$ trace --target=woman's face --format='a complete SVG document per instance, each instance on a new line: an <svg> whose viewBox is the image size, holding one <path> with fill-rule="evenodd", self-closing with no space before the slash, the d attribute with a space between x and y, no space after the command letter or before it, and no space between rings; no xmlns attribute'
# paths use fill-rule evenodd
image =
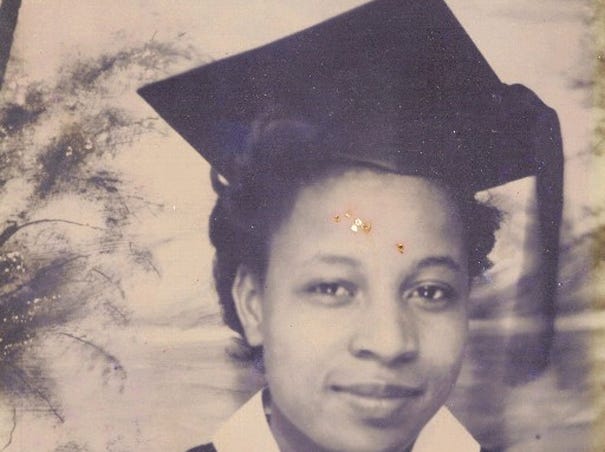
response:
<svg viewBox="0 0 605 452"><path fill-rule="evenodd" d="M444 403L458 375L467 331L468 270L462 225L453 202L441 185L424 178L363 170L353 170L316 183L301 190L289 216L273 235L264 284L245 270L240 272L234 286L236 303L250 344L263 346L266 375L272 401L271 427L282 450L319 450L376 451L399 450L412 442L423 426Z"/></svg>

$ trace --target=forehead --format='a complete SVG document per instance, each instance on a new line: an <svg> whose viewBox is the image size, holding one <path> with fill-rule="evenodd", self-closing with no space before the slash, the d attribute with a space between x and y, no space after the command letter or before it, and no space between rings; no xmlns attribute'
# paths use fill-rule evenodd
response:
<svg viewBox="0 0 605 452"><path fill-rule="evenodd" d="M287 247L290 253L306 254L331 250L365 252L371 249L381 252L402 243L410 250L422 248L450 254L456 252L462 242L462 225L454 198L440 182L428 178L396 174L365 169L350 169L338 174L331 174L302 188L295 199L290 213L274 236L272 248L279 246Z"/></svg>

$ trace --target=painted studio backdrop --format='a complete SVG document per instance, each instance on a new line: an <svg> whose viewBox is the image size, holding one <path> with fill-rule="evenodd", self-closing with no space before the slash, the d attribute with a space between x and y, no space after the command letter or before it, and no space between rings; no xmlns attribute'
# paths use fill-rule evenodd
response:
<svg viewBox="0 0 605 452"><path fill-rule="evenodd" d="M137 88L151 81L264 44L364 3L360 0L319 1L215 0L146 1L2 0L0 12L1 45L10 52L0 89L0 451L180 451L207 440L219 424L262 384L262 377L231 358L232 334L222 324L212 280L212 251L207 238L207 224L214 197L209 183L209 166L136 95ZM594 83L605 62L598 50L599 3L586 0L448 0L449 5L504 83L525 83L560 114L566 162L564 216L561 233L561 258L554 318L555 334L545 346L542 333L550 321L536 305L536 233L534 181L528 178L485 194L506 213L493 259L496 265L476 283L472 307L471 336L465 365L449 405L485 446L502 446L508 450L603 451L603 391L605 387L605 319L602 278L598 279L604 246L603 133L598 126L604 90Z"/></svg>

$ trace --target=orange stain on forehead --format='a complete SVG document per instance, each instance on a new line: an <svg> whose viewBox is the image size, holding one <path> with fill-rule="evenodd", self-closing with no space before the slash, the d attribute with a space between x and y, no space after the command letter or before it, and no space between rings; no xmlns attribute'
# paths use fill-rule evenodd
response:
<svg viewBox="0 0 605 452"><path fill-rule="evenodd" d="M349 223L347 220L347 224L349 224L349 229L353 232L362 232L367 233L371 232L372 228L372 223L368 221L356 216L354 217L353 213L349 209L342 214L333 215L331 218L332 222L337 223L341 223L342 219L353 220Z"/></svg>

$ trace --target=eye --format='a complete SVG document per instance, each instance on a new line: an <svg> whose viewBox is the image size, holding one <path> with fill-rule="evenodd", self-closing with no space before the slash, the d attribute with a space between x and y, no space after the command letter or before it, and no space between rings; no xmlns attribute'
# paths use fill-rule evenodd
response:
<svg viewBox="0 0 605 452"><path fill-rule="evenodd" d="M431 283L423 283L415 287L408 292L407 298L416 300L424 306L433 309L443 307L454 301L457 298L454 289L447 285Z"/></svg>
<svg viewBox="0 0 605 452"><path fill-rule="evenodd" d="M335 281L333 282L325 282L313 283L306 288L306 292L311 295L318 298L322 303L329 304L339 304L344 303L355 297L357 293L357 291L353 284Z"/></svg>

